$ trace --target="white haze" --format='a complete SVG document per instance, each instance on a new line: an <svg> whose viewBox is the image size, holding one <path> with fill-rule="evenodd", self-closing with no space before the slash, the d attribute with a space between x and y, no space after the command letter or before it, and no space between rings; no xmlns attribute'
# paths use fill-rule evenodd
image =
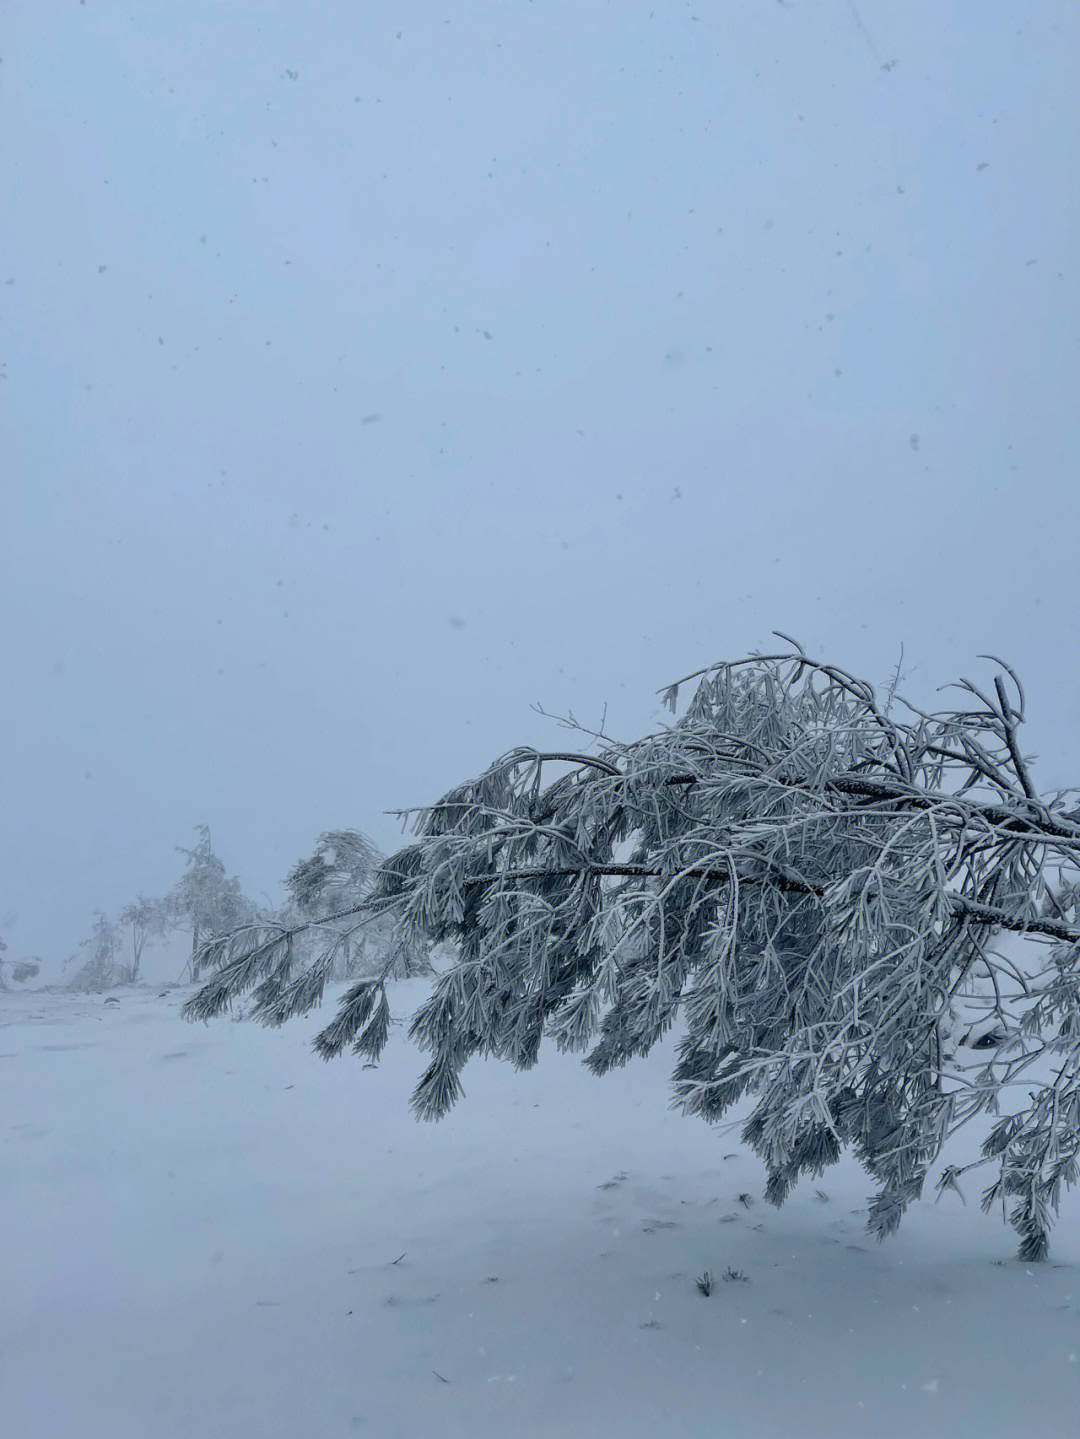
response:
<svg viewBox="0 0 1080 1439"><path fill-rule="evenodd" d="M1076 665L1077 450L1077 72L1080 14L1074 5L810 0L678 4L553 0L386 5L41 1L3 8L2 29L2 713L0 925L12 956L42 955L52 979L101 911L168 889L201 822L253 898L282 899L282 878L325 829L358 826L389 851L402 837L387 809L429 801L512 746L561 734L532 705L634 738L658 719L656 689L703 663L772 648L774 627L880 686L904 649L910 697L933 701L936 685L989 673L980 650L1009 659L1028 686L1027 746L1044 790L1080 782L1080 692Z"/></svg>

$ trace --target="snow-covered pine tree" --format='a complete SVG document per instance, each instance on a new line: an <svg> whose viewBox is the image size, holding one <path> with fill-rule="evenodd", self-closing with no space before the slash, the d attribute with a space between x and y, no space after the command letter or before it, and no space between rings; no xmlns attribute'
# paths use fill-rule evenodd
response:
<svg viewBox="0 0 1080 1439"><path fill-rule="evenodd" d="M149 899L139 896L136 901L124 907L119 916L119 923L131 930L131 961L124 976L125 982L133 984L138 981L142 955L148 938L163 938L177 919L175 907L169 899Z"/></svg>
<svg viewBox="0 0 1080 1439"><path fill-rule="evenodd" d="M117 959L122 943L122 936L119 927L102 912L98 911L89 936L81 942L82 946L90 949L90 956L78 972L67 981L65 988L78 991L101 992L123 982L126 972L125 968Z"/></svg>
<svg viewBox="0 0 1080 1439"><path fill-rule="evenodd" d="M1062 1186L1076 1181L1080 1129L1080 809L1037 794L1016 737L1025 712L1022 684L1002 660L992 696L962 680L976 707L928 714L901 700L916 720L901 725L878 706L872 686L807 655L782 633L794 651L711 665L663 691L673 713L681 685L700 680L684 718L629 744L599 736L596 754L516 748L432 805L409 811L417 840L383 862L355 916L392 913L402 942L454 941L459 953L412 1020L409 1033L432 1057L411 1101L418 1118L440 1118L461 1094L460 1069L475 1052L531 1067L545 1035L601 1074L647 1052L684 1011L672 1106L715 1122L746 1095L755 1098L742 1135L768 1168L767 1198L779 1205L802 1173L818 1174L850 1146L878 1186L868 1225L880 1238L894 1232L949 1135L984 1111L998 1116L974 1164L998 1164L983 1207L1003 1199L1027 1260L1043 1257ZM293 927L264 924L209 943L195 966L214 973L183 1009L188 1019L209 1019L253 987L253 1014L274 1025L320 1001L328 971L325 955L297 972ZM391 1020L384 975L352 985L314 1046L327 1059L345 1049L378 1058ZM977 975L992 1011L994 1042L974 1069L959 1058L957 1006ZM1050 946L1046 959L1026 971L987 946L1004 929ZM1042 1058L1046 1074L1019 1109L1000 1118L998 1097ZM950 1167L937 1188L957 1187L962 1168ZM544 766L570 766L545 785Z"/></svg>
<svg viewBox="0 0 1080 1439"><path fill-rule="evenodd" d="M209 826L197 825L200 840L192 851L177 845L178 851L188 856L186 871L164 900L165 910L172 921L192 926L192 955L189 964L193 965L202 944L255 919L258 913L257 906L243 895L239 879L228 877L224 864L213 851Z"/></svg>
<svg viewBox="0 0 1080 1439"><path fill-rule="evenodd" d="M318 945L334 954L327 979L340 979L383 966L377 956L392 952L395 958L386 975L392 979L431 972L423 944L404 944L394 932L393 916L386 912L357 925L353 909L369 896L384 856L368 837L355 830L323 832L311 857L296 864L285 881L291 898L286 920L298 915L310 927L298 933L294 942L301 946L301 958L311 960Z"/></svg>

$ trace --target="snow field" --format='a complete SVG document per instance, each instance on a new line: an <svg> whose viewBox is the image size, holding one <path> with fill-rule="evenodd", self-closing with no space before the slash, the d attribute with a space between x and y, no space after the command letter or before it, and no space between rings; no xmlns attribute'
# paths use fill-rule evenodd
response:
<svg viewBox="0 0 1080 1439"><path fill-rule="evenodd" d="M0 1072L5 1076L1 1199L2 1427L24 1439L170 1439L182 1435L277 1439L355 1435L631 1439L768 1439L787 1435L999 1439L1072 1435L1080 1392L1080 1195L1065 1198L1048 1265L1018 1264L1013 1231L977 1209L979 1186L913 1207L896 1237L880 1246L862 1232L870 1183L850 1159L799 1188L778 1212L762 1202L762 1167L737 1138L667 1109L677 1034L626 1068L599 1079L546 1043L533 1071L475 1059L462 1074L467 1097L439 1124L418 1124L407 1105L425 1059L396 1026L377 1070L348 1055L326 1064L310 1051L310 1038L331 1016L339 984L319 1010L274 1032L243 1021L189 1026L177 1014L190 989L122 989L118 1000L45 992L0 996ZM407 1019L428 991L424 979L392 986L394 1017ZM714 1283L707 1298L695 1282L708 1270Z"/></svg>

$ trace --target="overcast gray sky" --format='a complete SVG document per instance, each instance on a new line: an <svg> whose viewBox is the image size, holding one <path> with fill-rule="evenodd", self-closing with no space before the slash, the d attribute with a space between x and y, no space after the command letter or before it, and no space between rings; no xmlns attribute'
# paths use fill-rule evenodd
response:
<svg viewBox="0 0 1080 1439"><path fill-rule="evenodd" d="M774 648L773 629L884 687L904 644L908 697L942 707L936 685L992 674L980 650L1016 665L1029 693L1026 741L1041 789L1080 784L1078 648L1078 202L1080 11L1074 3L923 0L411 0L407 3L277 0L37 0L3 7L2 34L2 712L0 925L14 955L40 953L57 973L94 918L173 884L200 821L247 891L281 901L283 877L326 828L359 827L388 851L404 839L387 809L430 801L517 743L568 742L543 708L634 739L659 720L657 688L709 662Z"/></svg>

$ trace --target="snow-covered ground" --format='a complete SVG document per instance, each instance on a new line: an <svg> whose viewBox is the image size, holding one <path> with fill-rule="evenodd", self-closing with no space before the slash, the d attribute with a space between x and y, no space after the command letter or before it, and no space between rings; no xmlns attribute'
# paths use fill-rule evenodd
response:
<svg viewBox="0 0 1080 1439"><path fill-rule="evenodd" d="M848 1160L774 1210L761 1201L762 1169L736 1138L667 1109L676 1035L625 1069L599 1079L547 1044L532 1072L476 1060L464 1072L466 1096L440 1124L418 1124L407 1105L425 1058L397 1027L376 1070L347 1055L327 1064L311 1052L309 1038L331 1018L339 984L319 1011L276 1032L228 1019L193 1027L178 1016L190 988L130 988L109 999L47 992L0 995L0 1065L5 1095L0 1213L1 1430L24 1439L226 1439L334 1439L341 1435L624 1439L872 1436L876 1439L1050 1439L1076 1433L1080 1387L1080 1193L1064 1200L1049 1264L1018 1264L1013 1231L977 1208L978 1187L912 1208L898 1235L881 1246L862 1233L869 1180ZM408 1018L428 989L423 979L393 986L394 1014ZM706 1298L695 1282L708 1269L716 1285Z"/></svg>

